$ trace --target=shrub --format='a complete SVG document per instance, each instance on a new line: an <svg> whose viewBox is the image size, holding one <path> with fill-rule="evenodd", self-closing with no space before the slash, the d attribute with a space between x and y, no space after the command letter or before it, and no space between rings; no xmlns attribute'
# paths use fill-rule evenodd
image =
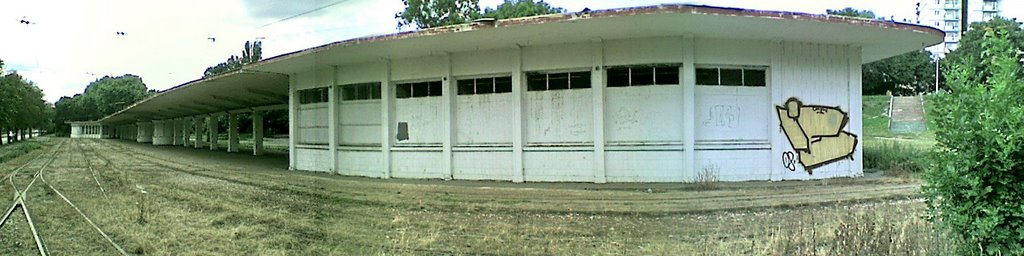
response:
<svg viewBox="0 0 1024 256"><path fill-rule="evenodd" d="M923 172L927 166L927 162L928 152L920 148L890 141L891 142L869 143L864 145L864 164L866 168L884 170L888 174L895 176L909 176L918 174Z"/></svg>
<svg viewBox="0 0 1024 256"><path fill-rule="evenodd" d="M926 172L924 190L931 220L947 227L964 246L959 254L1024 255L1024 153L1024 96L1024 81L1020 76L1020 52L1013 48L1005 32L989 29L981 43L984 48L981 60L970 60L962 65L955 65L946 75L951 91L936 96L937 123L935 161ZM979 71L991 74L978 75Z"/></svg>

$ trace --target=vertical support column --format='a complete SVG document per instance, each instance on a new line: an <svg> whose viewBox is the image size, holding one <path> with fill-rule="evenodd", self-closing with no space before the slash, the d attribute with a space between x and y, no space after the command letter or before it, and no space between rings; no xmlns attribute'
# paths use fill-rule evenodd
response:
<svg viewBox="0 0 1024 256"><path fill-rule="evenodd" d="M181 130L182 128L182 146L184 147L188 147L191 145L190 140L191 133L189 128L191 124L191 117L186 117L182 119Z"/></svg>
<svg viewBox="0 0 1024 256"><path fill-rule="evenodd" d="M338 135L338 124L337 126L338 118L338 92L339 88L337 86L337 73L338 69L337 66L333 66L330 70L331 74L330 85L327 86L328 90L328 144L331 163L329 170L330 171L338 174L338 166L339 164L337 155Z"/></svg>
<svg viewBox="0 0 1024 256"><path fill-rule="evenodd" d="M258 156L263 154L264 147L263 144L264 131L263 126L263 116L261 112L253 110L252 113L252 123L253 127L252 131L253 137L253 155Z"/></svg>
<svg viewBox="0 0 1024 256"><path fill-rule="evenodd" d="M695 177L695 119L695 90L696 88L694 60L695 56L694 49L694 45L695 41L692 35L686 34L683 38L683 57L680 75L680 80L683 86L683 127L682 131L683 145L682 174L683 180L693 180Z"/></svg>
<svg viewBox="0 0 1024 256"><path fill-rule="evenodd" d="M194 129L195 139L193 144L196 149L204 147L205 144L203 140L203 128L202 130L203 123L203 119L205 119L201 116L196 116L195 115L193 125L194 123Z"/></svg>
<svg viewBox="0 0 1024 256"><path fill-rule="evenodd" d="M524 96L525 82L522 64L522 46L517 45L516 50L516 58L513 62L512 81L513 117L513 153L512 151L513 168L511 178L512 182L520 183L525 181L524 174L524 146L525 142L524 137Z"/></svg>
<svg viewBox="0 0 1024 256"><path fill-rule="evenodd" d="M593 50L592 48L593 67L591 71L593 106L594 163L594 183L607 183L605 144L605 124L604 120L605 100L605 86L604 57L604 45L602 40L599 39L592 42Z"/></svg>
<svg viewBox="0 0 1024 256"><path fill-rule="evenodd" d="M209 136L209 150L218 150L218 138L219 140L218 128L219 114L212 114L207 117L207 127Z"/></svg>
<svg viewBox="0 0 1024 256"><path fill-rule="evenodd" d="M849 94L850 122L849 126L850 132L861 137L857 139L863 140L862 117L862 66L861 62L862 54L861 45L850 45L846 54L849 62ZM863 176L863 143L855 143L856 147L852 156L853 160L850 170L850 176Z"/></svg>
<svg viewBox="0 0 1024 256"><path fill-rule="evenodd" d="M227 152L238 152L239 145L238 122L238 117L236 113L230 113L227 115L228 121L228 141Z"/></svg>
<svg viewBox="0 0 1024 256"><path fill-rule="evenodd" d="M387 179L391 177L391 149L394 136L392 125L394 122L392 113L395 96L391 79L391 63L390 59L384 59L385 66L381 84L381 114L381 146L382 160L381 164L382 172L381 178Z"/></svg>
<svg viewBox="0 0 1024 256"><path fill-rule="evenodd" d="M454 126L455 110L455 83L452 79L452 60L451 53L446 53L444 58L445 72L442 82L442 105L443 103L442 112L443 126L442 157L443 161L442 166L443 172L446 176L445 179L452 179L454 175L453 164L453 153L455 125Z"/></svg>
<svg viewBox="0 0 1024 256"><path fill-rule="evenodd" d="M297 91L297 81L295 73L289 76L289 94L288 98L289 132L289 170L296 170L297 162L297 154L298 126L298 107L299 105Z"/></svg>
<svg viewBox="0 0 1024 256"><path fill-rule="evenodd" d="M141 143L146 142L143 140L144 136L144 132L145 130L142 122L137 122L135 128L136 126L136 136L135 138L136 142Z"/></svg>
<svg viewBox="0 0 1024 256"><path fill-rule="evenodd" d="M782 104L785 100L782 87L783 81L782 71L784 67L782 58L784 54L783 42L777 39L772 41L771 50L771 61L769 69L768 82L770 98L769 105L765 107L773 111L769 118L770 126L769 130L770 134L771 149L771 153L770 157L771 161L769 179L774 181L782 179L785 170L781 157L789 144L779 129L781 126L779 119L774 111L776 103Z"/></svg>
<svg viewBox="0 0 1024 256"><path fill-rule="evenodd" d="M180 121L176 119L171 119L169 120L168 120L172 134L172 138L171 145L174 146L180 144L181 138L181 134L179 129L179 125Z"/></svg>

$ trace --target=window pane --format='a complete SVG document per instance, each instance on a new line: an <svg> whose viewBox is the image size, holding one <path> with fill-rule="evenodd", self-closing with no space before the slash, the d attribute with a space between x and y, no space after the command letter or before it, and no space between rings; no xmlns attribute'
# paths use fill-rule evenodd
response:
<svg viewBox="0 0 1024 256"><path fill-rule="evenodd" d="M653 67L636 67L631 69L631 86L650 85L654 85L654 72Z"/></svg>
<svg viewBox="0 0 1024 256"><path fill-rule="evenodd" d="M506 77L499 77L495 78L495 93L507 93L512 91L512 78L513 77L510 76Z"/></svg>
<svg viewBox="0 0 1024 256"><path fill-rule="evenodd" d="M431 81L433 82L429 82L429 89L428 96L442 96L443 89L441 81Z"/></svg>
<svg viewBox="0 0 1024 256"><path fill-rule="evenodd" d="M558 90L569 89L569 73L552 73L548 75L548 90Z"/></svg>
<svg viewBox="0 0 1024 256"><path fill-rule="evenodd" d="M420 82L418 83L413 83L412 86L412 97L424 97L428 96L429 86L427 82Z"/></svg>
<svg viewBox="0 0 1024 256"><path fill-rule="evenodd" d="M464 80L459 80L457 81L458 87L458 94L456 95L469 95L474 94L474 80L472 79L462 79Z"/></svg>
<svg viewBox="0 0 1024 256"><path fill-rule="evenodd" d="M494 92L494 89L493 78L483 78L479 79L476 79L476 88L477 94L489 94Z"/></svg>
<svg viewBox="0 0 1024 256"><path fill-rule="evenodd" d="M585 88L591 88L591 74L588 70L587 72L573 72L569 73L570 75L570 84L572 89Z"/></svg>
<svg viewBox="0 0 1024 256"><path fill-rule="evenodd" d="M741 69L726 69L722 68L724 69L720 69L721 78L721 85L743 85L742 73L743 74Z"/></svg>
<svg viewBox="0 0 1024 256"><path fill-rule="evenodd" d="M356 99L361 100L365 100L370 98L371 91L370 93L369 87L364 84L365 85L361 85L355 86L357 93Z"/></svg>
<svg viewBox="0 0 1024 256"><path fill-rule="evenodd" d="M696 68L696 85L719 85L718 78L718 68Z"/></svg>
<svg viewBox="0 0 1024 256"><path fill-rule="evenodd" d="M346 101L349 100L353 100L355 94L354 90L354 86L345 86L343 87L342 88L342 100Z"/></svg>
<svg viewBox="0 0 1024 256"><path fill-rule="evenodd" d="M396 98L408 98L412 96L412 84L410 83L405 83L401 84L396 85Z"/></svg>
<svg viewBox="0 0 1024 256"><path fill-rule="evenodd" d="M372 93L371 98L374 99L381 99L381 84L379 83L371 83L370 85Z"/></svg>
<svg viewBox="0 0 1024 256"><path fill-rule="evenodd" d="M320 101L318 102L328 102L329 100L328 88L319 88L320 96Z"/></svg>
<svg viewBox="0 0 1024 256"><path fill-rule="evenodd" d="M655 68L655 84L664 85L675 85L679 84L679 67L675 66L660 66Z"/></svg>
<svg viewBox="0 0 1024 256"><path fill-rule="evenodd" d="M532 74L527 74L528 91L540 91L547 90L547 84L546 74L530 73Z"/></svg>
<svg viewBox="0 0 1024 256"><path fill-rule="evenodd" d="M607 87L622 87L629 86L629 68L623 67L617 67L613 68L607 68Z"/></svg>
<svg viewBox="0 0 1024 256"><path fill-rule="evenodd" d="M745 69L744 72L744 86L766 86L766 70L759 70Z"/></svg>

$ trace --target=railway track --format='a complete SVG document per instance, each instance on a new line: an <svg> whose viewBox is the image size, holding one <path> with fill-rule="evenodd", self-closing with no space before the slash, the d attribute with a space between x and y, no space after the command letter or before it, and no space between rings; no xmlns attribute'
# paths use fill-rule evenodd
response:
<svg viewBox="0 0 1024 256"><path fill-rule="evenodd" d="M48 255L43 238L39 233L35 223L32 219L26 197L27 193L39 178L42 172L53 163L60 150L64 145L66 141L61 141L51 152L40 154L24 164L16 168L4 178L8 180L14 194L13 204L8 209L0 220L0 230L2 230L4 225L8 222L15 212L20 209L24 215L33 237L37 249L40 255ZM39 164L35 171L31 176L31 180L25 185L23 189L18 187L16 180L22 181L28 178L23 176L29 172L25 172L26 168L33 164Z"/></svg>

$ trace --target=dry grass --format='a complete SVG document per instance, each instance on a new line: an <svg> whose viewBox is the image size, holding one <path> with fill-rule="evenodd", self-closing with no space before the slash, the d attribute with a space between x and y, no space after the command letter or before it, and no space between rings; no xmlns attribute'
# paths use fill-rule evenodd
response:
<svg viewBox="0 0 1024 256"><path fill-rule="evenodd" d="M706 254L784 255L799 254L921 254L932 255L944 252L928 223L916 216L924 205L917 199L918 183L900 181L839 179L825 182L783 182L715 183L716 190L704 190L697 184L514 184L497 182L382 180L259 168L206 152L202 159L176 148L156 148L127 143L96 140L71 140L44 177L74 202L130 253L157 255L257 254L261 255L484 254L634 254L673 255ZM33 210L52 254L114 254L112 247L56 196L42 186L30 192L30 204L41 210ZM5 246L18 239L0 239L1 254L24 254L34 252L34 246ZM147 191L144 223L138 222L141 199L137 185ZM13 231L5 226L0 235L22 236L23 230ZM94 180L90 165L98 176Z"/></svg>

